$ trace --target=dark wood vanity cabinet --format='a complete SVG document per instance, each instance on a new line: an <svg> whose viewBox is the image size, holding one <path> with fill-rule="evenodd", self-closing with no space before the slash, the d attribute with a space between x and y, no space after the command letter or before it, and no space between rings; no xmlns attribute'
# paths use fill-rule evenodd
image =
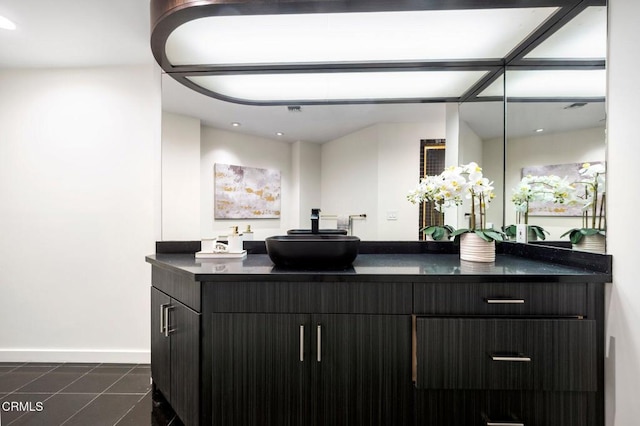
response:
<svg viewBox="0 0 640 426"><path fill-rule="evenodd" d="M235 276L197 275L156 262L152 269L152 376L155 388L164 395L185 425L264 426L518 426L604 426L604 283L570 280L517 281L517 277L465 277L461 279L425 276L371 277L351 275L273 274L256 277L248 273Z"/></svg>
<svg viewBox="0 0 640 426"><path fill-rule="evenodd" d="M417 368L416 377L418 424L437 426L477 425L578 426L603 425L601 397L602 389L602 330L596 300L598 287L583 283L552 284L548 283L452 283L444 289L445 284L425 284L415 284L415 308L417 316L415 329Z"/></svg>

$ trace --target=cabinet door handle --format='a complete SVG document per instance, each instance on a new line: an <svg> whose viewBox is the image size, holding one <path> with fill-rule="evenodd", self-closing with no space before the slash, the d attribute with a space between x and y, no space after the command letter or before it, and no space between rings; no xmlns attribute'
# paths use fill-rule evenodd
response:
<svg viewBox="0 0 640 426"><path fill-rule="evenodd" d="M171 305L167 304L161 304L160 307L160 332L161 334L165 334L165 332L167 324L165 317L166 317L166 308Z"/></svg>
<svg viewBox="0 0 640 426"><path fill-rule="evenodd" d="M322 343L321 332L322 328L321 324L317 324L317 362L321 362L321 341Z"/></svg>
<svg viewBox="0 0 640 426"><path fill-rule="evenodd" d="M514 362L531 362L532 358L522 354L513 354L515 355L504 354L492 353L491 357L493 361Z"/></svg>
<svg viewBox="0 0 640 426"><path fill-rule="evenodd" d="M299 350L299 354L300 362L304 362L304 326L302 323L299 328L299 335L300 339Z"/></svg>
<svg viewBox="0 0 640 426"><path fill-rule="evenodd" d="M483 421L484 419L484 424L487 426L525 426L524 423L518 420L514 420L494 421L490 420L486 414L482 413Z"/></svg>
<svg viewBox="0 0 640 426"><path fill-rule="evenodd" d="M525 304L525 299L508 298L486 298L485 301L488 304Z"/></svg>
<svg viewBox="0 0 640 426"><path fill-rule="evenodd" d="M175 329L170 329L170 310L174 309L174 306L167 304L168 305L164 305L164 337L168 337L171 332L175 331Z"/></svg>

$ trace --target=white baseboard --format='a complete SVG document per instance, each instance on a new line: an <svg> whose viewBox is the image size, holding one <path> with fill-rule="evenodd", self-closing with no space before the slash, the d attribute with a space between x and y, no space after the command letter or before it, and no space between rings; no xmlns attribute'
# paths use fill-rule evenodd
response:
<svg viewBox="0 0 640 426"><path fill-rule="evenodd" d="M21 363L25 362L76 363L119 363L150 364L150 351L110 350L67 350L17 349L0 349L0 362L10 362Z"/></svg>

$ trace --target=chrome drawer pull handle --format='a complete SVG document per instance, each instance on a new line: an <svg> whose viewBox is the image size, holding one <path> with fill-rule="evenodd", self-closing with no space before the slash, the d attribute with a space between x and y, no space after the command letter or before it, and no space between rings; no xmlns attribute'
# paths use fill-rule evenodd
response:
<svg viewBox="0 0 640 426"><path fill-rule="evenodd" d="M509 355L495 354L490 354L493 361L517 362L530 362L533 360L529 357L524 355Z"/></svg>
<svg viewBox="0 0 640 426"><path fill-rule="evenodd" d="M322 340L321 335L321 331L322 327L321 324L318 324L317 327L317 362L321 362L321 344Z"/></svg>
<svg viewBox="0 0 640 426"><path fill-rule="evenodd" d="M170 328L170 311L174 309L175 309L175 307L169 304L165 305L164 306L164 335L165 337L169 337L170 333L174 332L176 328Z"/></svg>
<svg viewBox="0 0 640 426"><path fill-rule="evenodd" d="M485 299L486 304L524 304L526 300L522 299L503 299L498 298L494 299Z"/></svg>
<svg viewBox="0 0 640 426"><path fill-rule="evenodd" d="M165 312L165 308L171 305L169 304L161 304L160 307L160 333L164 335L166 327Z"/></svg>
<svg viewBox="0 0 640 426"><path fill-rule="evenodd" d="M486 414L483 413L482 415L484 422L486 426L525 426L524 423L518 420L493 421L488 418Z"/></svg>
<svg viewBox="0 0 640 426"><path fill-rule="evenodd" d="M304 362L304 325L301 324L300 327L300 349L299 347L300 362Z"/></svg>

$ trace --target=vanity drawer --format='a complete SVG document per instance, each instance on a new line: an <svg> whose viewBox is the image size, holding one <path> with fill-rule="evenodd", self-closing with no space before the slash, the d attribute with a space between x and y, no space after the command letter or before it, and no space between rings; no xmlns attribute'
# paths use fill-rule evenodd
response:
<svg viewBox="0 0 640 426"><path fill-rule="evenodd" d="M417 424L433 426L485 426L489 425L556 426L595 426L599 424L596 412L596 392L551 392L511 391L418 391L416 395L417 415Z"/></svg>
<svg viewBox="0 0 640 426"><path fill-rule="evenodd" d="M556 316L581 316L586 314L587 308L587 285L583 283L446 283L415 283L414 288L414 310L415 314L434 315L469 315L504 316L523 315Z"/></svg>
<svg viewBox="0 0 640 426"><path fill-rule="evenodd" d="M518 390L573 391L597 391L596 324L594 320L562 319L484 319L441 318L418 318L416 322L416 385L418 389Z"/></svg>

